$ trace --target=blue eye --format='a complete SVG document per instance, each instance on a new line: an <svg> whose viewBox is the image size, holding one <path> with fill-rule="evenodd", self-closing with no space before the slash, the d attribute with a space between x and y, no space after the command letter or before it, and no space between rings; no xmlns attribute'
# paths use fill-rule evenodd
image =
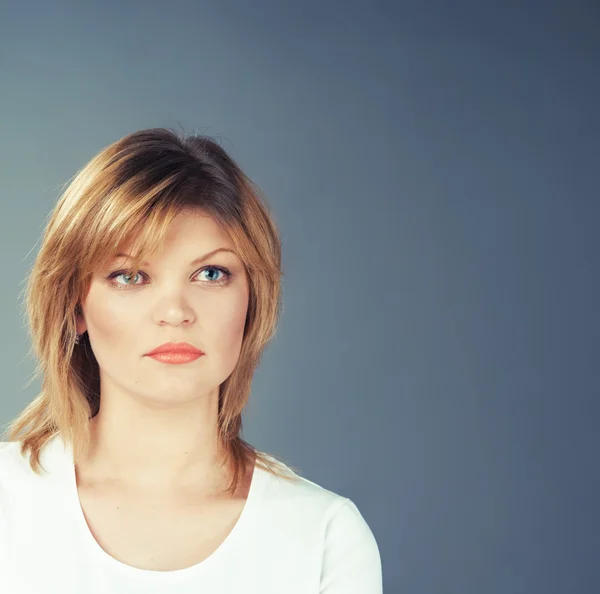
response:
<svg viewBox="0 0 600 594"><path fill-rule="evenodd" d="M206 272L207 270L211 270L220 272L224 274L226 272L222 269L218 268L214 266L203 269L203 270L199 271L202 273L202 272ZM222 281L216 280L218 281L213 281L217 283L217 284L221 282Z"/></svg>

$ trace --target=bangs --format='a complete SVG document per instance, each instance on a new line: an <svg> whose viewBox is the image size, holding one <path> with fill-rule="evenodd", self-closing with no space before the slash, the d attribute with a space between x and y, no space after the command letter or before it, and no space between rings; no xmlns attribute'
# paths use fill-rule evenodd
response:
<svg viewBox="0 0 600 594"><path fill-rule="evenodd" d="M174 218L183 210L183 206L172 203L162 203L149 212L140 216L135 220L130 222L112 238L108 238L99 248L103 257L94 260L100 264L96 267L103 266L118 253L128 253L131 257L127 259L128 267L124 269L127 275L134 276L138 274L144 260L149 258L150 254L161 247L169 227Z"/></svg>
<svg viewBox="0 0 600 594"><path fill-rule="evenodd" d="M240 258L245 261L244 255L247 251L247 239L233 220L225 221L221 213L213 208L210 202L187 191L171 189L150 201L139 198L129 198L130 208L115 208L116 201L113 197L110 211L120 213L111 220L104 216L95 227L94 237L89 237L82 243L87 247L80 259L82 274L81 279L87 281L96 272L104 268L119 253L126 253L130 256L126 260L127 266L122 268L127 275L134 276L139 273L143 261L150 258L151 254L160 249L168 232L170 225L179 214L187 210L196 210L204 212L211 216L227 235L234 245L234 249Z"/></svg>
<svg viewBox="0 0 600 594"><path fill-rule="evenodd" d="M177 196L172 192L161 192L162 196L155 196L151 199L143 197L132 197L129 192L126 201L122 200L124 192L119 192L120 196L115 196L106 202L105 212L97 215L92 235L85 238L83 245L86 246L80 260L81 269L87 273L82 276L89 276L103 267L120 252L128 252L131 256L128 261L131 268L128 273L137 274L143 260L161 246L171 223L186 206L200 208L199 204L190 204L183 195Z"/></svg>

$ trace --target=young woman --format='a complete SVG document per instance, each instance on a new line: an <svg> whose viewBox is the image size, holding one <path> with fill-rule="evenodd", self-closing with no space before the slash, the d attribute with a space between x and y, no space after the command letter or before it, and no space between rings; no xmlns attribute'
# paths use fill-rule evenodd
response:
<svg viewBox="0 0 600 594"><path fill-rule="evenodd" d="M273 337L280 309L281 247L274 221L259 191L221 146L205 136L185 136L166 129L147 129L128 135L101 151L75 176L53 210L27 284L26 305L33 351L42 379L42 391L9 427L7 441L0 443L0 590L8 594L143 593L378 594L382 591L381 557L373 534L353 502L300 476L296 470L241 439L242 413L250 393L252 377L266 344Z"/></svg>

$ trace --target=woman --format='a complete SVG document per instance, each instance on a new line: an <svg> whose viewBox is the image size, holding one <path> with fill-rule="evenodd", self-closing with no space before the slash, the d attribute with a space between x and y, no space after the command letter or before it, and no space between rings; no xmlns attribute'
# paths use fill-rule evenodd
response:
<svg viewBox="0 0 600 594"><path fill-rule="evenodd" d="M373 534L353 502L300 476L291 466L255 448L241 438L242 414L262 351L274 333L280 309L280 240L266 203L255 186L220 145L205 136L184 136L165 129L149 129L130 134L101 151L77 174L53 210L27 284L26 304L33 349L43 378L41 394L10 425L7 441L0 443L0 590L7 593L143 593L377 594L383 591L379 550Z"/></svg>

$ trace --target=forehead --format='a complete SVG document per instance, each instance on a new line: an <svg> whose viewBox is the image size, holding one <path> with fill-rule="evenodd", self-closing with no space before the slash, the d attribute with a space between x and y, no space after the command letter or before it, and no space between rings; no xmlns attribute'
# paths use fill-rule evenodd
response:
<svg viewBox="0 0 600 594"><path fill-rule="evenodd" d="M210 216L197 210L188 209L179 213L170 223L158 248L162 252L168 251L197 252L206 253L219 249L236 253L237 252L227 232ZM116 247L115 254L131 254L131 250L139 243L146 244L145 238L138 234Z"/></svg>
<svg viewBox="0 0 600 594"><path fill-rule="evenodd" d="M224 247L220 247L205 253L201 254L193 260L191 261L191 265L199 264L218 254L228 254L231 256L237 256L236 252L228 248ZM131 258L131 254L122 252L120 252L111 258L114 259L118 259L123 258L127 259ZM140 263L143 266L150 266L150 264L147 260Z"/></svg>
<svg viewBox="0 0 600 594"><path fill-rule="evenodd" d="M176 215L169 225L164 240L164 244L177 244L183 242L201 244L209 247L211 243L225 243L229 244L229 238L226 232L211 216L200 211L186 209Z"/></svg>

